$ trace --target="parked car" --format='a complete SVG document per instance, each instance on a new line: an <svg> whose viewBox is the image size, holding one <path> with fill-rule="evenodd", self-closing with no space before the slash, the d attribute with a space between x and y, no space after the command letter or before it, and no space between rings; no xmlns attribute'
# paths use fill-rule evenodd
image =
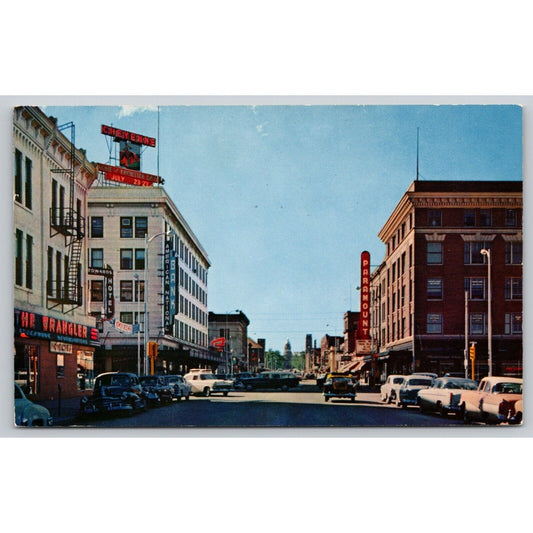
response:
<svg viewBox="0 0 533 533"><path fill-rule="evenodd" d="M276 372L268 371L264 371L253 377L241 379L241 381L247 391L262 389L279 389L283 391L287 391L291 388L298 386L300 381L298 377L291 372L285 371Z"/></svg>
<svg viewBox="0 0 533 533"><path fill-rule="evenodd" d="M32 401L27 398L19 384L15 382L14 385L14 406L15 426L32 427L48 427L53 425L53 419L49 411L45 407L32 402Z"/></svg>
<svg viewBox="0 0 533 533"><path fill-rule="evenodd" d="M243 380L246 379L254 377L254 376L255 375L250 372L240 372L242 373L235 374L233 377L234 386L236 389L240 389L244 388Z"/></svg>
<svg viewBox="0 0 533 533"><path fill-rule="evenodd" d="M207 396L214 393L222 393L225 397L233 388L233 381L222 379L218 379L213 372L194 369L192 371L184 376L185 380L191 385L191 394Z"/></svg>
<svg viewBox="0 0 533 533"><path fill-rule="evenodd" d="M405 408L409 405L417 405L419 391L422 389L431 387L434 379L428 376L413 374L414 375L407 376L397 391L395 401L396 406Z"/></svg>
<svg viewBox="0 0 533 533"><path fill-rule="evenodd" d="M429 377L433 379L437 379L438 377L439 376L435 373L427 372L416 372L410 375L420 376L424 376Z"/></svg>
<svg viewBox="0 0 533 533"><path fill-rule="evenodd" d="M80 399L80 415L103 414L112 414L119 413L130 414L136 411L145 410L147 406L147 398L138 378L135 374L123 372L111 372L101 374L96 377L92 396L85 396Z"/></svg>
<svg viewBox="0 0 533 533"><path fill-rule="evenodd" d="M380 390L380 399L386 403L390 403L392 399L396 397L397 390L401 385L405 379L404 375L391 374L387 378L385 382L381 385Z"/></svg>
<svg viewBox="0 0 533 533"><path fill-rule="evenodd" d="M443 416L452 413L457 415L461 414L460 401L462 390L476 390L478 386L477 381L458 377L443 377L435 380L433 384L430 388L422 389L418 392L418 402L421 412L436 412Z"/></svg>
<svg viewBox="0 0 533 533"><path fill-rule="evenodd" d="M170 388L172 393L172 397L179 401L184 398L188 401L191 393L191 385L185 380L183 376L179 375L164 375L163 378L165 382Z"/></svg>
<svg viewBox="0 0 533 533"><path fill-rule="evenodd" d="M465 422L479 421L491 424L506 422L513 424L521 424L523 416L522 389L524 381L520 378L490 376L483 378L476 390L462 392L460 400L461 411Z"/></svg>
<svg viewBox="0 0 533 533"><path fill-rule="evenodd" d="M328 374L324 383L323 392L324 398L326 402L331 398L348 398L353 402L355 402L357 381L356 377L351 374L337 373Z"/></svg>
<svg viewBox="0 0 533 533"><path fill-rule="evenodd" d="M151 404L166 404L172 402L173 396L172 388L165 380L163 376L155 375L146 375L139 378L142 388L145 393L154 395L156 396L150 396L149 400Z"/></svg>

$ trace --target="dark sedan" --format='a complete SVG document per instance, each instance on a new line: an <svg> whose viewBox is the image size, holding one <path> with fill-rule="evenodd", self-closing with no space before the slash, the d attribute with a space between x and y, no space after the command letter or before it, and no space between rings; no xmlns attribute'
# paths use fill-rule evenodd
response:
<svg viewBox="0 0 533 533"><path fill-rule="evenodd" d="M262 389L278 389L285 391L298 386L300 381L296 375L290 372L275 372L265 371L253 377L243 378L240 381L247 391Z"/></svg>

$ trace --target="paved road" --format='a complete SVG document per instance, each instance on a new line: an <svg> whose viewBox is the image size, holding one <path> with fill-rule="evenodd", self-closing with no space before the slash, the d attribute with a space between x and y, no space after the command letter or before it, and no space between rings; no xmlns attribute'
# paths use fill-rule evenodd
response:
<svg viewBox="0 0 533 533"><path fill-rule="evenodd" d="M360 392L354 403L349 400L333 399L326 403L321 393L313 387L302 387L299 391L279 392L275 391L263 392L233 392L227 397L213 395L207 398L198 397L149 410L143 413L128 417L78 422L74 425L97 427L253 427L394 427L400 426L421 427L452 426L463 423L452 416L446 418L418 413L418 408L401 409L391 405L384 405L379 399L379 394Z"/></svg>

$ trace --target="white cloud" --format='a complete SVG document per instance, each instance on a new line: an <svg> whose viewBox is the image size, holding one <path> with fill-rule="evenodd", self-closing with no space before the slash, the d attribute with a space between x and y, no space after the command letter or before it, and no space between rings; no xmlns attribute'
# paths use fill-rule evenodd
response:
<svg viewBox="0 0 533 533"><path fill-rule="evenodd" d="M120 107L119 118L130 116L136 113L142 113L140 112L150 111L154 112L158 110L158 105L134 106L136 105L124 105Z"/></svg>
<svg viewBox="0 0 533 533"><path fill-rule="evenodd" d="M269 123L268 122L268 121L263 124L260 124L256 126L256 130L260 135L264 136L268 136L268 132L267 134L264 130L264 126Z"/></svg>

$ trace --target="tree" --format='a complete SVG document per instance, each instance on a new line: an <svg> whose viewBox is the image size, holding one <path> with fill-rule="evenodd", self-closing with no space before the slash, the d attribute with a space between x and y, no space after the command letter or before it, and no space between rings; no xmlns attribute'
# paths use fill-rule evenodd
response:
<svg viewBox="0 0 533 533"><path fill-rule="evenodd" d="M268 349L265 354L265 363L267 368L272 369L276 369L283 368L284 362L284 358L278 350L275 351Z"/></svg>

